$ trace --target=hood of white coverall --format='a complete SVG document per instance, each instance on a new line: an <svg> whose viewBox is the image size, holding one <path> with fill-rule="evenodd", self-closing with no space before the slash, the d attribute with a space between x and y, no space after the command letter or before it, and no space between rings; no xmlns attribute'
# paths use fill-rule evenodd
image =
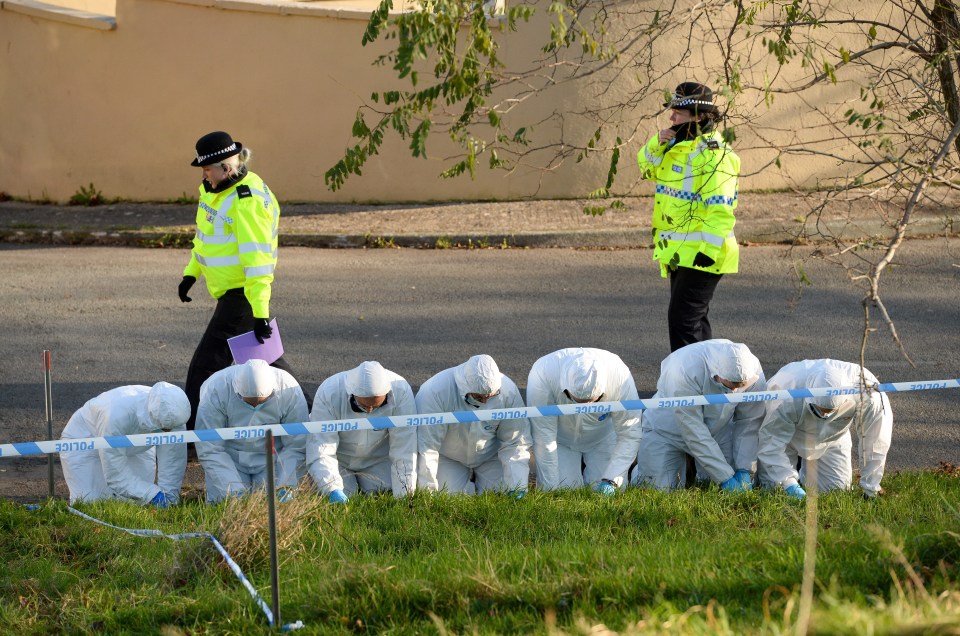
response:
<svg viewBox="0 0 960 636"><path fill-rule="evenodd" d="M850 379L845 371L841 368L830 364L814 369L808 381L811 383L805 388L817 388L846 386L850 384ZM822 409L833 410L835 412L845 406L849 398L845 396L825 396L808 398L804 400L809 404L813 404ZM858 377L856 384L860 382Z"/></svg>
<svg viewBox="0 0 960 636"><path fill-rule="evenodd" d="M711 375L736 383L746 382L747 386L759 378L761 367L759 360L753 355L745 344L729 342L725 347L710 347L707 362L707 367Z"/></svg>
<svg viewBox="0 0 960 636"><path fill-rule="evenodd" d="M386 395L391 391L391 381L389 375L379 362L373 361L365 361L355 368L348 371L345 378L345 387L348 394L359 397L370 397Z"/></svg>
<svg viewBox="0 0 960 636"><path fill-rule="evenodd" d="M560 389L568 391L571 397L583 401L593 401L598 399L604 392L607 380L605 371L598 363L598 359L582 355L564 358L561 364L560 377L561 384Z"/></svg>
<svg viewBox="0 0 960 636"><path fill-rule="evenodd" d="M191 411L190 403L184 391L180 388L167 382L159 382L152 386L143 405L138 411L138 419L146 432L154 432L161 429L172 430L184 430L186 422L189 418Z"/></svg>
<svg viewBox="0 0 960 636"><path fill-rule="evenodd" d="M488 395L496 393L501 389L501 374L494 359L488 355L483 354L473 356L464 363L456 367L454 371L454 377L458 390L459 395L463 397L468 393L475 393L483 395Z"/></svg>
<svg viewBox="0 0 960 636"><path fill-rule="evenodd" d="M250 359L237 369L233 379L233 387L235 392L243 398L265 398L273 394L278 388L276 378L276 374L266 361L258 359Z"/></svg>

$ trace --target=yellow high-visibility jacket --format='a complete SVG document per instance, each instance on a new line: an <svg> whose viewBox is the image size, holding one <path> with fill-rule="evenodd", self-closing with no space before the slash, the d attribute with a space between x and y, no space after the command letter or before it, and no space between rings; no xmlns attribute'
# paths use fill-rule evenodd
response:
<svg viewBox="0 0 960 636"><path fill-rule="evenodd" d="M662 277L667 277L669 271L681 266L719 274L738 272L739 248L733 231L738 197L739 158L717 132L709 132L692 140L679 142L672 146L660 143L658 135L654 135L637 155L642 178L656 181L655 204L653 213L652 232L655 245L653 259L660 261ZM694 265L698 252L713 260L713 265ZM700 258L701 263L710 262Z"/></svg>
<svg viewBox="0 0 960 636"><path fill-rule="evenodd" d="M215 299L231 289L242 288L256 318L269 318L269 303L271 296L271 287L277 262L279 204L260 177L249 171L239 182L221 192L207 192L202 183L196 222L197 226L191 258L183 273L197 278L202 274L205 278L208 290Z"/></svg>

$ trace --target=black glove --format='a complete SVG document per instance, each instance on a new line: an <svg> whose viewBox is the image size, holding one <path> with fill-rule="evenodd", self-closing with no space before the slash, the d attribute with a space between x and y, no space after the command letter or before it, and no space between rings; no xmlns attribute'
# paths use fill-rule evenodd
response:
<svg viewBox="0 0 960 636"><path fill-rule="evenodd" d="M709 267L715 265L715 260L707 256L701 252L698 252L693 262L693 265L699 267Z"/></svg>
<svg viewBox="0 0 960 636"><path fill-rule="evenodd" d="M196 281L196 277L186 275L183 278L179 285L178 290L179 297L182 302L191 302L192 298L187 295L189 291Z"/></svg>
<svg viewBox="0 0 960 636"><path fill-rule="evenodd" d="M272 329L269 323L269 319L261 318L254 318L254 326L253 331L258 343L263 344L265 339L271 338L272 333Z"/></svg>

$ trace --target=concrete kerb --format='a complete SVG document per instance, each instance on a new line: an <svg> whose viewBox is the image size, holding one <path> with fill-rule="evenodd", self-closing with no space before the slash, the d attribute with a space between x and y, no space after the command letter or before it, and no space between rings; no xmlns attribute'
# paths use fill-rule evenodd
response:
<svg viewBox="0 0 960 636"><path fill-rule="evenodd" d="M579 203L566 201L497 202L498 210L488 211L483 203L467 203L379 206L356 206L325 204L287 204L287 225L281 224L280 245L321 248L531 248L632 249L653 247L646 201L636 203L626 224L622 216L606 227L574 227L579 224ZM114 246L157 248L186 248L192 243L195 207L185 204L153 204L121 203L90 207L34 204L12 201L0 203L0 242L27 244ZM811 244L831 235L848 241L878 239L891 236L894 229L876 212L859 210L856 214L826 216L806 224L801 198L755 193L739 211L735 235L742 244ZM953 214L960 201L946 201L916 209L907 233L909 237L954 236ZM414 219L430 218L429 224L407 223Z"/></svg>
<svg viewBox="0 0 960 636"><path fill-rule="evenodd" d="M279 245L333 249L384 248L452 249L475 248L536 248L625 249L648 248L652 246L649 230L641 229L621 230L573 231L472 235L367 233L363 234L313 234L303 233L281 234ZM179 228L171 231L133 230L111 231L76 229L22 229L0 228L0 242L19 244L37 244L83 246L114 246L156 248L182 248L191 246L193 231ZM828 234L848 241L860 239L867 240L891 235L892 229L879 221L862 220L855 222L839 222L824 224L822 233L814 234L796 224L747 222L737 226L736 233L740 244L809 244ZM908 238L927 238L935 236L957 236L960 232L944 218L924 217L910 224L907 233Z"/></svg>

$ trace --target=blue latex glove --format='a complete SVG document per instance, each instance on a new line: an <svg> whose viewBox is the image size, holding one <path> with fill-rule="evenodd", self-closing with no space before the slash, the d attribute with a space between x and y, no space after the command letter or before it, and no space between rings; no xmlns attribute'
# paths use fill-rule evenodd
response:
<svg viewBox="0 0 960 636"><path fill-rule="evenodd" d="M277 501L281 503L286 503L292 501L294 498L294 494L293 490L285 487L280 487L276 492Z"/></svg>
<svg viewBox="0 0 960 636"><path fill-rule="evenodd" d="M328 496L328 500L332 503L338 504L341 503L345 503L349 500L347 496L343 491L338 489L331 492Z"/></svg>
<svg viewBox="0 0 960 636"><path fill-rule="evenodd" d="M158 508L163 509L169 508L172 504L171 500L167 498L167 497L163 491L157 493L149 503L154 506Z"/></svg>
<svg viewBox="0 0 960 636"><path fill-rule="evenodd" d="M608 496L614 496L617 492L617 488L615 484L608 480L603 480L594 487L594 492L600 493L601 495Z"/></svg>
<svg viewBox="0 0 960 636"><path fill-rule="evenodd" d="M738 474L735 473L732 477L720 484L722 489L728 492L744 492L752 489L752 483L748 482L746 483L742 482L740 478L738 478Z"/></svg>
<svg viewBox="0 0 960 636"><path fill-rule="evenodd" d="M753 486L752 477L750 471L744 469L738 469L733 477L739 481L744 490L752 490Z"/></svg>
<svg viewBox="0 0 960 636"><path fill-rule="evenodd" d="M526 489L515 489L509 490L506 494L516 500L522 499L526 494Z"/></svg>
<svg viewBox="0 0 960 636"><path fill-rule="evenodd" d="M785 492L790 496L801 500L805 498L806 494L805 490L798 484L793 484L785 488Z"/></svg>

